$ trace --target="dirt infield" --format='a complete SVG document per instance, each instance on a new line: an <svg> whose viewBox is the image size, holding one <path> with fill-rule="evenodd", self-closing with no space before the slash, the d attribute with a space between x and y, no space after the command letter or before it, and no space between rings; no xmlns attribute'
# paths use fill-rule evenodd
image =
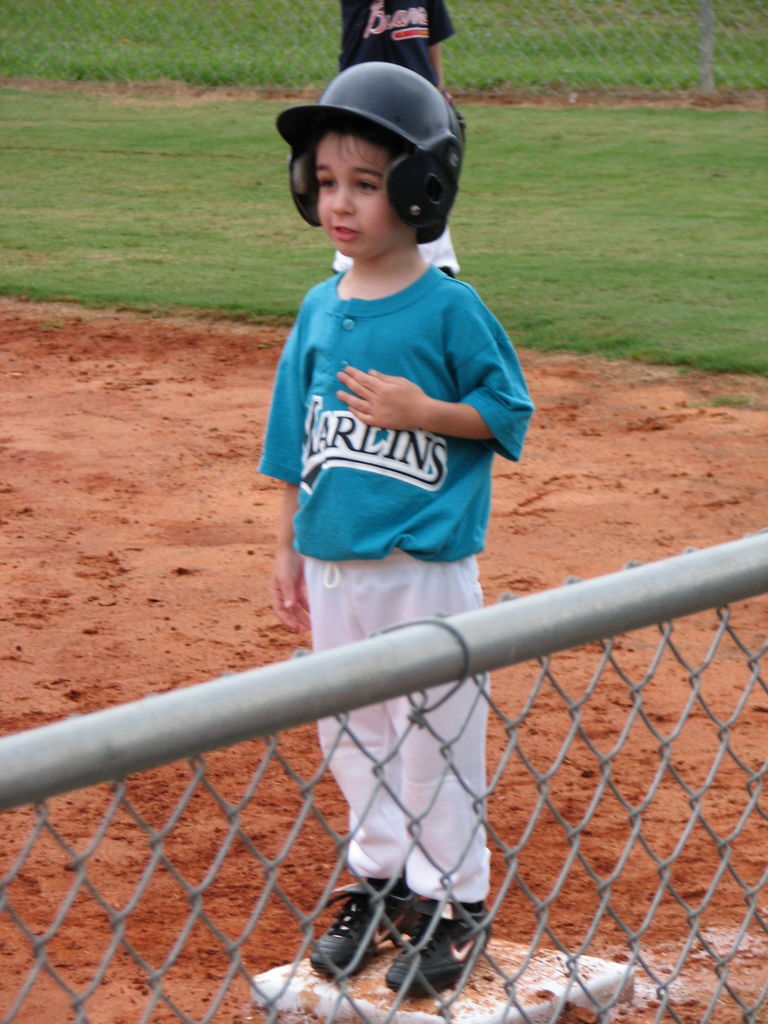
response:
<svg viewBox="0 0 768 1024"><path fill-rule="evenodd" d="M506 106L567 107L610 107L683 108L761 111L768 109L768 90L719 89L713 92L694 90L649 91L645 90L554 91L550 93L498 88L491 90L464 90L455 94L460 103L496 104ZM0 87L24 91L79 93L146 103L173 101L177 105L189 105L267 99L314 102L322 90L318 88L291 89L263 89L240 87L194 86L180 81L166 80L145 82L61 81L15 76L0 76Z"/></svg>
<svg viewBox="0 0 768 1024"><path fill-rule="evenodd" d="M256 466L274 369L285 330L0 301L0 577L4 596L0 627L2 733L18 731L286 658L301 641L278 624L269 607L268 584L278 486L258 476ZM619 570L631 559L648 562L741 537L768 525L768 380L520 351L537 409L521 464L496 463L493 521L480 567L488 602L507 592L522 595L561 585L569 576L590 577ZM133 961L120 957L87 1007L98 1024L130 1024L140 1018L148 996ZM63 891L59 854L29 864L13 888L39 935L51 921L43 893ZM175 981L186 1013L201 1015L223 969L200 936ZM281 925L275 908L269 940L244 949L249 969L259 972L294 956L297 928ZM41 976L17 1019L26 1024L68 1020L64 995ZM79 937L69 929L61 968L77 990L86 984L98 956L88 927ZM59 827L82 839L99 824L105 804L75 797L55 807ZM231 903L233 923L254 907L252 880L232 870L223 871L219 924ZM21 982L30 951L0 917L0 956L5 980ZM625 867L626 900L644 903L660 880L655 866L632 856ZM578 943L592 912L574 892L557 910L558 935ZM100 868L114 893L137 882L137 864L116 843ZM167 952L176 934L170 927L171 914L139 917L136 942ZM506 793L491 811L495 829L515 835L527 818L520 794ZM235 750L211 759L212 769L222 780L248 779L254 750ZM765 822L740 852L741 877L756 880L765 866ZM755 767L765 754L765 696L746 726L744 746ZM499 932L522 941L533 925L513 893L497 924ZM303 888L322 885L322 864L301 873L299 852L281 881L299 902ZM739 624L751 639L766 634L768 600L762 597L741 606ZM745 787L744 770L726 757L717 777L724 810ZM678 751L693 774L707 775L713 756L697 732ZM674 948L686 925L679 906L660 906L655 932ZM247 992L239 980L214 1020L233 1024L249 1017ZM764 982L766 947L745 947L745 988ZM293 766L315 759L312 726L287 741ZM140 806L161 808L166 784L163 773L136 786ZM543 847L525 864L530 884L553 877L550 851ZM195 842L208 842L198 827L174 848L192 864L206 862ZM606 702L599 722L606 735L619 728L626 710L618 700ZM734 928L744 913L743 891L733 885L722 929ZM8 832L0 841L0 874L15 862L20 847ZM270 807L278 817L280 793L260 797L258 827L267 835ZM607 859L617 854L608 828L594 839ZM682 999L681 1020L700 1020L700 1007ZM0 995L0 1017L19 989ZM178 1019L159 1006L152 1022ZM679 869L696 879L696 859ZM693 888L710 885L708 867ZM99 935L110 930L85 915ZM721 1021L739 1020L732 1005ZM540 750L556 740L542 732Z"/></svg>

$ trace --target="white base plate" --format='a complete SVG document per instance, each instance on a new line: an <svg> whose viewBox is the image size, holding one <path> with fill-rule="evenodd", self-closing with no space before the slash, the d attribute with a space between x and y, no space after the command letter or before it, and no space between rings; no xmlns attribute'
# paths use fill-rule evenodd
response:
<svg viewBox="0 0 768 1024"><path fill-rule="evenodd" d="M274 968L253 978L253 1001L263 1009L273 1007L281 1024L302 1024L308 1020L335 1021L363 1021L367 1024L384 1024L387 1020L401 1024L433 1024L446 1018L445 1005L449 1003L451 1024L552 1024L565 1015L584 1021L594 1020L598 1009L612 1001L625 1002L632 998L633 973L626 965L585 956L579 957L576 977L570 976L567 955L546 949L530 956L530 947L492 939L484 955L478 961L459 997L452 988L441 991L441 1000L424 997L403 999L386 987L384 977L396 951L376 958L363 970L340 986L314 973L307 960ZM505 979L517 978L509 994L504 987Z"/></svg>

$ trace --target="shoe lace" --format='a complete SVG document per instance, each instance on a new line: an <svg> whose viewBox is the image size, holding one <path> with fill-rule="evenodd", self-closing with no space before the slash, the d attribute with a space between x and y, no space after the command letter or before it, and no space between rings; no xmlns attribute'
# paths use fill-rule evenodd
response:
<svg viewBox="0 0 768 1024"><path fill-rule="evenodd" d="M420 951L423 955L433 948L439 940L444 926L444 919L434 920L432 915L421 913L418 918L418 922L409 940L409 945L413 948ZM430 931L429 937L425 938Z"/></svg>
<svg viewBox="0 0 768 1024"><path fill-rule="evenodd" d="M365 894L356 893L347 897L343 905L329 930L333 934L343 936L355 932L360 923L369 915L369 897ZM344 894L340 894L335 899L344 899Z"/></svg>
<svg viewBox="0 0 768 1024"><path fill-rule="evenodd" d="M420 951L425 958L438 947L446 938L452 940L458 935L465 935L471 937L477 935L480 929L480 921L473 915L463 915L452 919L441 917L435 921L431 913L421 913L419 921L410 939L410 946ZM425 941L425 937L431 929L431 933Z"/></svg>

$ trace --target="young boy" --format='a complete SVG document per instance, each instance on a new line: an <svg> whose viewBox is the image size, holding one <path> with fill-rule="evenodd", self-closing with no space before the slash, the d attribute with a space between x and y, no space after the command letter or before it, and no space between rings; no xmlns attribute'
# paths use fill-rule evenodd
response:
<svg viewBox="0 0 768 1024"><path fill-rule="evenodd" d="M375 61L351 67L334 79L315 105L290 108L278 116L278 129L291 146L291 192L301 214L353 260L351 269L316 286L308 292L280 359L260 470L285 483L272 584L274 609L283 623L297 632L311 627L316 652L351 642L398 622L480 608L482 601L475 555L482 549L489 512L493 455L519 458L532 407L515 352L499 324L471 287L424 263L416 242L441 232L457 191L463 143L454 112L439 91L413 71ZM431 993L460 980L484 948L490 931L485 901L489 885L489 857L484 832L486 681L467 680L428 691L421 728L411 722L415 698L404 697L351 712L344 728L331 718L318 723L321 743L350 809L349 867L359 882L343 892L344 903L332 927L316 941L310 960L316 970L334 977L351 975L376 954L384 937L412 936L386 973L388 987L413 994Z"/></svg>

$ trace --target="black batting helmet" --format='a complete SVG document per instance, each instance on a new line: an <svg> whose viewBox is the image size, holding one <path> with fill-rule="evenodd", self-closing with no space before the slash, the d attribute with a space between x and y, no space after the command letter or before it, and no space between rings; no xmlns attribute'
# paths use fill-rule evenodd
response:
<svg viewBox="0 0 768 1024"><path fill-rule="evenodd" d="M291 192L299 212L313 226L319 225L313 155L309 150L313 130L319 117L335 114L350 116L381 128L404 144L405 152L394 159L387 176L388 199L401 220L416 228L418 242L432 241L442 233L457 192L464 147L463 125L454 108L430 82L406 68L383 62L368 62L345 69L326 87L316 104L288 108L277 117L277 129L291 147L290 174Z"/></svg>

